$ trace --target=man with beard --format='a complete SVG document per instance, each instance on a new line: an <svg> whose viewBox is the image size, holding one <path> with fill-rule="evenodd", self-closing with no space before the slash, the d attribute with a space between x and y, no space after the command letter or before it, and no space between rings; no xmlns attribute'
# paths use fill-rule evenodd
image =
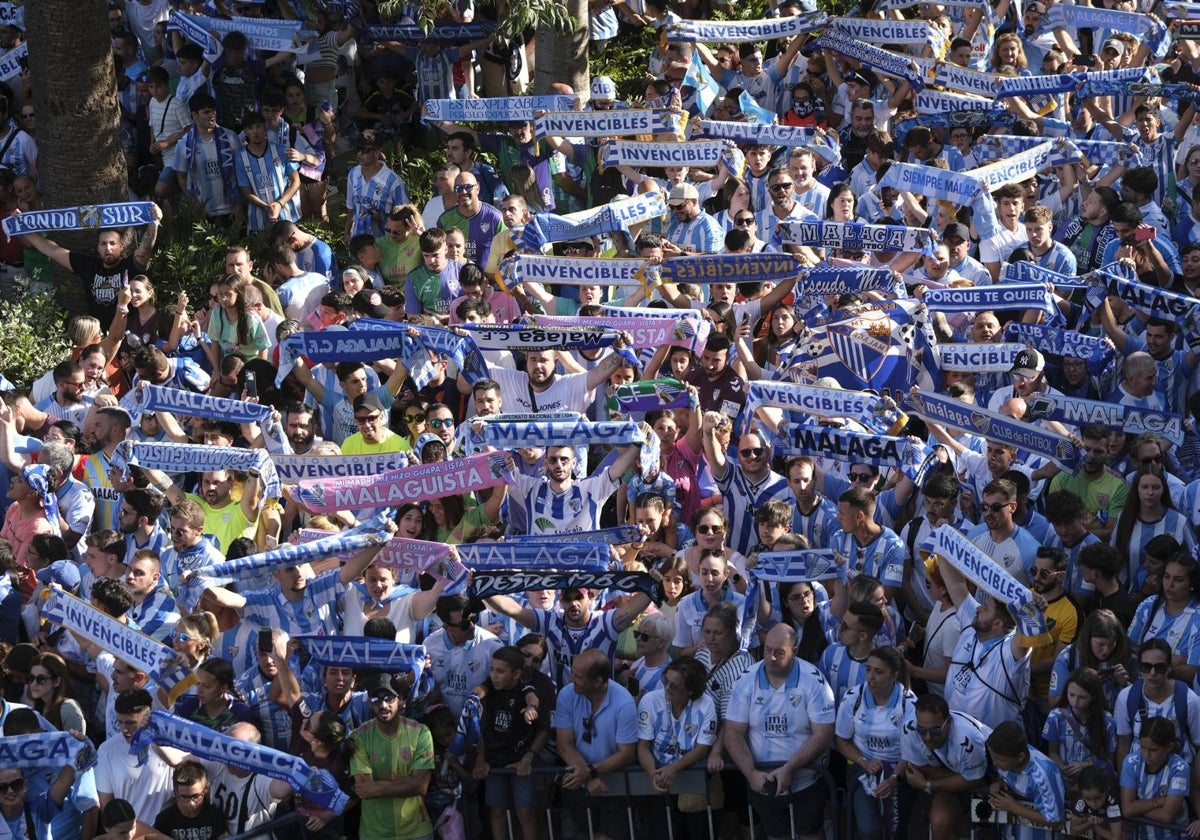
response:
<svg viewBox="0 0 1200 840"><path fill-rule="evenodd" d="M601 511L610 496L615 493L625 472L636 463L640 449L632 445L618 447L618 455L608 468L594 475L575 480L577 460L574 448L569 446L550 446L545 449L544 474L531 476L515 474L508 489L527 513L527 521L521 524L526 534L562 534L591 531L599 528ZM515 470L515 465L510 463L509 468Z"/></svg>
<svg viewBox="0 0 1200 840"><path fill-rule="evenodd" d="M858 98L853 101L849 117L849 124L839 131L839 136L842 155L842 166L854 176L856 169L866 156L869 148L868 139L875 127L874 105L869 98ZM853 83L857 84L859 90L865 89L869 92L869 86L854 82L855 76L847 80L847 87ZM826 60L833 61L831 54ZM873 171L878 165L871 167ZM856 183L852 180L852 187Z"/></svg>
<svg viewBox="0 0 1200 840"><path fill-rule="evenodd" d="M511 410L520 413L576 412L581 414L585 413L592 400L592 392L607 382L612 373L624 363L622 356L615 352L608 355L595 367L586 372L558 375L556 367L558 359L555 350L540 350L526 353L526 372L496 367L490 369L491 376L500 386L504 398L515 403ZM464 395L471 394L471 386L462 375L457 380L459 392ZM614 351L630 345L632 341L627 338L614 344Z"/></svg>
<svg viewBox="0 0 1200 840"><path fill-rule="evenodd" d="M86 378L81 366L76 362L68 359L56 365L51 372L55 390L51 395L36 403L35 407L56 420L68 420L82 428L94 400L85 394Z"/></svg>
<svg viewBox="0 0 1200 840"><path fill-rule="evenodd" d="M35 249L54 262L81 278L89 292L88 313L99 319L106 329L115 315L118 290L136 275L147 274L163 212L156 204L151 206L152 221L148 224L139 244L131 256L125 256L122 231L114 229L102 229L98 236L95 255L73 252L38 234L31 234L20 237L22 244Z"/></svg>
<svg viewBox="0 0 1200 840"><path fill-rule="evenodd" d="M169 519L171 547L161 555L162 574L173 589L179 584L181 575L184 571L197 571L225 560L224 555L204 535L205 514L203 508L191 498L184 498L172 506ZM165 491L164 485L173 487L168 479L152 479L160 491Z"/></svg>
<svg viewBox="0 0 1200 840"><path fill-rule="evenodd" d="M1019 581L1027 583L1037 555L1039 542L1030 532L1015 523L1014 518L1017 505L1017 489L1014 483L1005 479L994 479L983 488L981 506L983 522L966 532L966 536Z"/></svg>
<svg viewBox="0 0 1200 840"><path fill-rule="evenodd" d="M96 510L93 520L93 527L100 529L120 529L119 517L121 493L134 488L132 483L113 480L111 460L118 444L126 438L133 422L128 412L117 406L106 406L92 411L84 428L83 443L91 455L84 467L83 481L92 492L96 503Z"/></svg>
<svg viewBox="0 0 1200 840"><path fill-rule="evenodd" d="M1027 401L1039 394L1050 396L1061 396L1060 392L1049 386L1045 373L1046 360L1041 351L1031 348L1019 351L1014 357L1013 365L1009 372L1010 384L1002 387L993 392L988 401L988 410L999 412L1004 404L1016 396Z"/></svg>
<svg viewBox="0 0 1200 840"><path fill-rule="evenodd" d="M491 632L477 625L475 616L469 611L467 598L462 594L438 598L436 606L436 614L442 627L428 636L424 642L440 700L445 703L457 720L466 700L488 675L492 654L502 646L502 642Z"/></svg>
<svg viewBox="0 0 1200 840"><path fill-rule="evenodd" d="M138 550L127 563L127 570L124 580L133 597L133 604L127 614L137 625L141 632L167 644L180 617L176 600L163 585L160 572L160 562L157 552L149 550Z"/></svg>
<svg viewBox="0 0 1200 840"><path fill-rule="evenodd" d="M775 249L798 253L808 257L814 256L809 248L783 244L782 238L777 229L777 224L783 222L816 220L818 216L797 201L795 193L795 182L790 171L782 166L773 170L768 179L768 188L771 200L771 205L758 213L758 235L769 243Z"/></svg>
<svg viewBox="0 0 1200 840"><path fill-rule="evenodd" d="M688 376L686 384L695 387L699 393L699 404L702 412L719 412L732 420L737 419L747 400L747 389L744 381L728 364L731 342L728 337L714 332L709 336L701 353L700 367Z"/></svg>
<svg viewBox="0 0 1200 840"><path fill-rule="evenodd" d="M301 455L307 454L318 439L315 433L315 413L312 407L296 403L286 409L284 417L284 427L287 438L294 454Z"/></svg>
<svg viewBox="0 0 1200 840"><path fill-rule="evenodd" d="M702 420L702 441L705 455L712 469L712 474L723 494L724 507L729 525L728 546L747 556L758 541L754 511L770 500L788 501L792 496L787 480L771 470L771 449L761 432L752 429L739 438L737 453L738 463L734 465L729 463L726 447L717 437L719 431L728 427L730 419L722 413L705 411Z"/></svg>
<svg viewBox="0 0 1200 840"><path fill-rule="evenodd" d="M684 183L672 188L667 201L672 217L668 222L663 248L667 257L717 253L724 243L724 230L716 219L701 208L699 191L692 184Z"/></svg>
<svg viewBox="0 0 1200 840"><path fill-rule="evenodd" d="M1111 186L1096 186L1083 198L1080 214L1057 231L1055 238L1069 248L1076 258L1077 273L1084 274L1099 268L1103 264L1102 257L1108 245L1116 236L1110 221L1110 213L1120 202L1120 197Z"/></svg>
<svg viewBox="0 0 1200 840"><path fill-rule="evenodd" d="M1042 719L1048 714L1050 675L1057 656L1074 641L1083 617L1080 608L1064 588L1068 563L1068 553L1061 548L1043 546L1038 549L1033 572L1033 591L1045 599L1046 633L1039 636L1026 638L1032 648L1030 659L1031 682L1030 698Z"/></svg>
<svg viewBox="0 0 1200 840"><path fill-rule="evenodd" d="M202 473L198 494L186 494L172 483L165 474L154 470L145 470L157 487L161 488L174 509L185 500L192 500L199 505L204 515L203 533L213 535L222 550L226 550L239 537L253 537L261 500L261 479L257 470L251 469L246 473L240 502L233 502L232 491L236 476L232 470L225 469Z"/></svg>
<svg viewBox="0 0 1200 840"><path fill-rule="evenodd" d="M1086 458L1075 473L1061 472L1051 482L1049 489L1051 493L1067 490L1074 493L1082 499L1089 514L1086 525L1089 531L1103 541L1108 541L1115 527L1128 496L1128 483L1108 469L1106 460L1108 454L1109 430L1101 424L1089 424L1081 430L1082 443L1080 448Z"/></svg>
<svg viewBox="0 0 1200 840"><path fill-rule="evenodd" d="M939 562L937 567L941 574L947 591L955 607L962 632L954 649L945 685L945 698L951 710L971 715L987 726L992 728L1006 721L1021 721L1021 709L1028 695L1030 679L1030 639L1016 633L1014 619L1006 605L990 595L981 603L970 593L963 575L948 562ZM1044 600L1035 593L1034 602L1039 609L1044 608Z"/></svg>
<svg viewBox="0 0 1200 840"><path fill-rule="evenodd" d="M127 564L131 562L136 552L148 549L160 558L170 544L167 532L161 528L159 521L165 500L164 495L153 489L135 488L122 493L118 508L117 530L125 536L126 548L125 560Z"/></svg>

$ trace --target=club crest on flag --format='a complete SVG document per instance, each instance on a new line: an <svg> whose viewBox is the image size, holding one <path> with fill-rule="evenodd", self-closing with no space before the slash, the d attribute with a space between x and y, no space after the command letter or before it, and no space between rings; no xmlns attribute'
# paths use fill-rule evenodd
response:
<svg viewBox="0 0 1200 840"><path fill-rule="evenodd" d="M971 418L973 426L983 435L987 435L991 426L991 418L984 416L973 414Z"/></svg>
<svg viewBox="0 0 1200 840"><path fill-rule="evenodd" d="M95 229L101 227L101 212L99 207L94 205L88 205L78 207L79 218L79 222L82 227L86 229Z"/></svg>

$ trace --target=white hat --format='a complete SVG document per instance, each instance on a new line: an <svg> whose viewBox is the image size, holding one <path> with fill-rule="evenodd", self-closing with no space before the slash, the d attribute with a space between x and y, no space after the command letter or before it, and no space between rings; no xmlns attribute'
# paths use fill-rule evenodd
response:
<svg viewBox="0 0 1200 840"><path fill-rule="evenodd" d="M606 76L598 76L591 81L591 100L611 101L616 99L617 93L615 84L611 78Z"/></svg>

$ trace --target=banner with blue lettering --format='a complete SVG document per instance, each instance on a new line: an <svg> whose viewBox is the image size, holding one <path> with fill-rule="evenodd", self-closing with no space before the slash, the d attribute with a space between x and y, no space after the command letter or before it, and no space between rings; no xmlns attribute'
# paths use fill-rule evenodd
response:
<svg viewBox="0 0 1200 840"><path fill-rule="evenodd" d="M1006 311L1039 310L1052 317L1057 311L1053 295L1043 283L1004 283L991 286L931 289L925 293L923 300L930 311L959 313L989 310Z"/></svg>
<svg viewBox="0 0 1200 840"><path fill-rule="evenodd" d="M842 309L814 320L789 360L788 379L809 383L820 377L831 376L849 390L874 390L881 393L906 392L917 373L916 358L926 347L928 337L925 332L924 309L917 301L897 300L866 303Z"/></svg>
<svg viewBox="0 0 1200 840"><path fill-rule="evenodd" d="M0 223L6 236L10 238L28 234L72 230L95 230L146 225L154 221L152 213L153 202L120 202L116 203L28 211L4 218Z"/></svg>
<svg viewBox="0 0 1200 840"><path fill-rule="evenodd" d="M188 40L204 48L206 52L220 53L220 39L226 34L236 31L245 35L253 49L275 52L305 53L318 34L315 30L304 29L302 20L237 17L228 19L172 10L168 19L168 31L177 31Z"/></svg>
<svg viewBox="0 0 1200 840"><path fill-rule="evenodd" d="M242 471L259 470L264 498L280 498L281 485L270 455L266 450L193 444L160 443L125 440L118 445L111 460L111 467L126 476L130 465L171 473L206 472L228 469Z"/></svg>
<svg viewBox="0 0 1200 840"><path fill-rule="evenodd" d="M974 111L989 112L993 109L992 100L968 94L925 89L918 92L914 99L915 108L918 114L933 114L951 111Z"/></svg>
<svg viewBox="0 0 1200 840"><path fill-rule="evenodd" d="M506 278L511 286L526 281L571 286L591 285L620 286L642 286L637 272L646 264L642 259L560 257L536 254L517 254L501 263L502 275L506 267L505 262L511 270Z"/></svg>
<svg viewBox="0 0 1200 840"><path fill-rule="evenodd" d="M341 666L382 671L391 674L410 671L419 678L423 670L427 652L425 646L400 643L390 639L348 636L302 636L293 636L293 640L298 641L313 660L324 666Z"/></svg>
<svg viewBox="0 0 1200 840"><path fill-rule="evenodd" d="M1184 418L1177 414L1145 408L1138 408L1117 403L1097 401L1057 394L1053 395L1040 393L1027 400L1026 418L1033 420L1048 419L1079 427L1092 423L1097 423L1121 430L1130 435L1155 434L1165 438L1175 445L1183 444L1185 434Z"/></svg>
<svg viewBox="0 0 1200 840"><path fill-rule="evenodd" d="M1087 284L1076 277L1062 274L1027 261L1006 263L1001 267L1000 276L1000 283L1027 283L1034 282L1049 283L1058 288L1085 288Z"/></svg>
<svg viewBox="0 0 1200 840"><path fill-rule="evenodd" d="M883 20L843 16L836 16L830 20L833 30L866 42L889 45L896 44L928 46L935 54L941 56L947 43L944 33L929 21L924 19L906 20Z"/></svg>
<svg viewBox="0 0 1200 840"><path fill-rule="evenodd" d="M1055 3L1049 6L1041 22L1039 31L1048 31L1059 28L1069 28L1072 32L1082 28L1099 28L1139 34L1157 58L1165 57L1167 46L1167 32L1162 23L1152 16L1138 12Z"/></svg>
<svg viewBox="0 0 1200 840"><path fill-rule="evenodd" d="M926 251L932 245L932 233L928 228L898 227L850 222L818 221L781 221L775 226L784 244L791 245L856 250L901 252Z"/></svg>
<svg viewBox="0 0 1200 840"><path fill-rule="evenodd" d="M458 546L460 561L473 572L512 569L533 569L542 570L565 569L588 569L599 571L606 569L611 559L610 548L603 544L575 542L575 533L558 537L559 541L529 541L525 538L495 542L482 542Z"/></svg>
<svg viewBox="0 0 1200 840"><path fill-rule="evenodd" d="M24 70L24 66L28 59L28 43L24 43L0 55L0 81L9 81L19 76Z"/></svg>
<svg viewBox="0 0 1200 840"><path fill-rule="evenodd" d="M571 422L493 422L491 417L484 417L482 435L484 444L500 449L513 450L526 447L570 446L575 447L599 444L616 446L641 445L646 439L640 423L628 421L615 422L609 421L592 422L583 420Z"/></svg>
<svg viewBox="0 0 1200 840"><path fill-rule="evenodd" d="M818 459L831 459L851 463L868 464L881 467L898 468L910 463L914 460L911 443L908 439L837 429L825 426L794 424L785 424L785 428L776 436L772 447L774 454L785 456L805 456Z"/></svg>
<svg viewBox="0 0 1200 840"><path fill-rule="evenodd" d="M602 145L600 151L603 165L607 167L621 166L644 167L715 167L720 162L725 149L724 141L695 141L674 143L617 140Z"/></svg>
<svg viewBox="0 0 1200 840"><path fill-rule="evenodd" d="M60 625L89 642L148 674L153 681L163 688L172 704L196 682L196 676L179 659L174 649L113 618L90 604L58 588L46 589L40 615L44 620Z"/></svg>
<svg viewBox="0 0 1200 840"><path fill-rule="evenodd" d="M807 55L816 50L829 50L856 60L870 67L908 81L915 91L922 91L925 84L924 74L921 68L907 56L889 51L866 43L836 30L828 30L804 46L803 53Z"/></svg>
<svg viewBox="0 0 1200 840"><path fill-rule="evenodd" d="M980 588L1007 606L1017 623L1018 632L1027 636L1038 636L1047 632L1044 614L1035 606L1031 590L1011 576L1003 567L971 542L951 525L945 524L934 529L921 548L923 554L927 552L947 562Z"/></svg>
<svg viewBox="0 0 1200 840"><path fill-rule="evenodd" d="M177 748L195 757L289 783L298 795L336 814L341 813L349 803L349 797L341 791L335 778L326 770L313 768L302 759L282 751L219 733L205 725L181 718L163 711L156 710L151 713L149 723L135 734L130 750L131 754L144 756L152 744Z"/></svg>
<svg viewBox="0 0 1200 840"><path fill-rule="evenodd" d="M599 326L569 328L523 325L463 324L462 328L471 333L476 344L482 350L504 350L526 352L540 350L597 349L611 346L622 338L618 331Z"/></svg>
<svg viewBox="0 0 1200 840"><path fill-rule="evenodd" d="M539 140L551 136L596 138L668 133L679 135L682 129L679 114L665 109L619 109L606 111L574 111L548 112L540 114L535 119L536 135Z"/></svg>
<svg viewBox="0 0 1200 840"><path fill-rule="evenodd" d="M658 264L644 264L646 277L657 277L657 282L674 284L681 283L709 284L714 283L761 282L781 282L795 277L801 272L801 262L791 254L757 253L753 254L714 254L669 258Z"/></svg>
<svg viewBox="0 0 1200 840"><path fill-rule="evenodd" d="M258 575L284 567L300 565L333 556L350 556L364 549L381 546L388 542L388 532L385 517L377 515L348 530L329 534L320 539L300 544L284 544L264 552L215 564L203 573L210 579L223 578L230 579Z"/></svg>
<svg viewBox="0 0 1200 840"><path fill-rule="evenodd" d="M751 413L764 406L789 409L824 418L859 418L883 411L883 399L876 394L765 380L748 382L746 410Z"/></svg>
<svg viewBox="0 0 1200 840"><path fill-rule="evenodd" d="M1087 277L1104 287L1110 295L1115 295L1124 301L1132 308L1142 314L1176 322L1186 327L1200 320L1200 300L1189 296L1167 291L1159 287L1141 283L1135 280L1127 280L1106 271L1096 271Z"/></svg>
<svg viewBox="0 0 1200 840"><path fill-rule="evenodd" d="M236 399L212 396L169 387L140 382L131 393L131 401L125 401L135 418L143 413L166 411L173 414L243 424L260 422L266 419L274 409L270 406Z"/></svg>
<svg viewBox="0 0 1200 840"><path fill-rule="evenodd" d="M633 525L623 525L592 531L571 532L568 537L572 543L584 543L600 545L622 545L633 544L642 542L643 538L638 528ZM555 534L543 534L541 535L521 535L506 539L505 543L561 543L563 536Z"/></svg>
<svg viewBox="0 0 1200 840"><path fill-rule="evenodd" d="M826 25L828 18L824 13L818 12L792 16L754 20L739 20L729 21L680 19L667 23L665 39L672 42L731 43L748 43L800 35L814 31Z"/></svg>
<svg viewBox="0 0 1200 840"><path fill-rule="evenodd" d="M712 139L731 140L740 143L768 144L773 146L806 147L825 134L822 129L812 127L754 124L750 123L701 119L689 124L699 126L701 136Z"/></svg>
<svg viewBox="0 0 1200 840"><path fill-rule="evenodd" d="M1099 376L1109 369L1115 358L1115 352L1106 339L1082 334L1074 330L1068 330L1037 324L1010 322L1005 327L1004 335L1006 339L1018 341L1051 356L1085 359L1090 376Z"/></svg>
<svg viewBox="0 0 1200 840"><path fill-rule="evenodd" d="M359 455L270 455L282 483L295 483L308 479L343 477L365 477L409 466L408 453L379 453Z"/></svg>
<svg viewBox="0 0 1200 840"><path fill-rule="evenodd" d="M403 358L410 352L416 340L410 333L411 328L400 324L393 324L387 329L359 325L356 329L308 331L294 333L283 340L288 351L297 356L302 355L313 363L360 362L368 363L384 359Z"/></svg>
<svg viewBox="0 0 1200 840"><path fill-rule="evenodd" d="M1016 343L954 343L938 345L936 349L938 367L941 371L968 372L982 372L986 373L999 372L1007 373L1012 368L1014 357L1026 346Z"/></svg>
<svg viewBox="0 0 1200 840"><path fill-rule="evenodd" d="M490 571L478 572L473 575L469 590L471 597L481 598L497 595L510 595L531 590L552 590L585 589L596 591L604 590L632 594L640 592L648 595L659 604L662 600L662 587L649 573L639 572L575 570L551 571L517 569L495 572Z"/></svg>
<svg viewBox="0 0 1200 840"><path fill-rule="evenodd" d="M1046 430L1036 423L1028 423L926 390L918 390L904 396L903 406L922 418L959 431L997 441L1050 459L1066 470L1075 471L1081 460L1081 455L1075 444L1069 439Z"/></svg>
<svg viewBox="0 0 1200 840"><path fill-rule="evenodd" d="M57 771L66 765L72 766L79 775L92 768L96 762L96 749L86 738L78 738L67 732L43 732L25 735L7 735L0 739L0 770L19 770L23 772L36 768L49 768Z"/></svg>

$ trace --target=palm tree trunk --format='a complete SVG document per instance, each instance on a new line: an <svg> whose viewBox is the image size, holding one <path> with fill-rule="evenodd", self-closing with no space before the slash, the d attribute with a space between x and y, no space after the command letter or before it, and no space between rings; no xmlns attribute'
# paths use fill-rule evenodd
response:
<svg viewBox="0 0 1200 840"><path fill-rule="evenodd" d="M551 83L564 83L570 85L576 94L586 95L589 91L590 83L588 64L589 22L590 18L588 0L563 0L563 5L577 24L575 31L562 32L545 26L537 29L534 94L549 93Z"/></svg>
<svg viewBox="0 0 1200 840"><path fill-rule="evenodd" d="M126 167L120 141L120 116L105 0L42 0L24 5L34 103L38 114L39 182L47 207L84 205L126 200L128 196ZM72 314L83 313L86 293L77 277L60 269L58 274L60 301ZM62 233L54 236L62 246L89 251L95 247L95 233Z"/></svg>

